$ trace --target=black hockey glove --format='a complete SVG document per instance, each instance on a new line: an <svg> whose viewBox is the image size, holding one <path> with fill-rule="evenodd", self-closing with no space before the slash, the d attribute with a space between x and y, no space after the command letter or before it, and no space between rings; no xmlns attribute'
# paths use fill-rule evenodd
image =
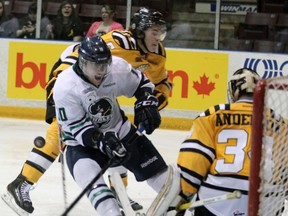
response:
<svg viewBox="0 0 288 216"><path fill-rule="evenodd" d="M160 114L158 110L158 99L152 95L150 95L138 99L135 103L134 109L135 115L134 120L134 124L137 126L141 124L145 129L147 134L151 134L154 130L160 126L161 120Z"/></svg>
<svg viewBox="0 0 288 216"><path fill-rule="evenodd" d="M98 142L98 147L100 150L102 152L110 158L114 157L114 160L111 166L118 166L125 162L128 159L127 154L126 148L123 145L115 132L106 132L103 136L100 142Z"/></svg>

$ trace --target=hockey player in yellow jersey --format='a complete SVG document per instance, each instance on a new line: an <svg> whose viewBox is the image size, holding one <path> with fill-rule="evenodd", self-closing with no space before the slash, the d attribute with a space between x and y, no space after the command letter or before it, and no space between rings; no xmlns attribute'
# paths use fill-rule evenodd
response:
<svg viewBox="0 0 288 216"><path fill-rule="evenodd" d="M189 201L192 197L196 196L196 200L200 200L222 195L237 190L242 192L242 198L223 201L195 208L194 216L210 216L247 215L248 201L248 191L250 162L251 138L253 103L253 94L256 84L260 78L256 72L250 69L242 68L235 72L228 83L228 92L232 101L230 104L219 104L209 108L198 116L194 121L191 129L188 135L180 147L177 164L180 169L180 185L179 192L180 196L175 197L170 203L170 207L178 207L181 203ZM161 209L165 203L165 198L156 209L160 209L162 214L168 210ZM185 215L185 210L177 213L177 216Z"/></svg>
<svg viewBox="0 0 288 216"><path fill-rule="evenodd" d="M159 102L158 109L161 110L168 104L168 99L172 86L167 74L165 67L166 57L166 53L161 41L165 38L166 30L166 23L161 13L153 9L143 8L135 13L132 19L131 31L112 31L103 36L103 38L111 50L112 54L123 58L127 61L134 67L145 73L150 80L154 83L155 87L153 94L157 97ZM32 213L34 209L29 193L30 187L38 181L55 160L60 153L58 134L58 125L55 116L54 102L52 96L54 84L58 74L76 62L78 58L78 43L68 47L61 55L60 59L54 66L51 73L46 87L47 97L46 122L50 124L46 134L46 142L41 143L37 142L33 148L22 168L21 172L18 177L7 186L7 197L10 197L10 201L14 200L17 206L10 206L15 211L22 211ZM119 168L124 185L127 186L127 174L126 170ZM144 208L139 204L131 199L130 200L131 205L134 210L138 210ZM20 196L15 195L20 193Z"/></svg>
<svg viewBox="0 0 288 216"><path fill-rule="evenodd" d="M58 135L58 124L56 120L56 116L54 102L52 96L52 91L55 81L53 74L53 71L64 61L68 54L69 54L77 49L79 44L73 44L65 49L61 55L59 59L54 65L49 76L49 80L46 86L46 114L45 121L50 125L46 132L46 139L41 142L34 142L34 145L29 155L22 168L21 172L14 181L11 182L7 187L7 193L1 195L2 198L17 214L22 215L28 215L28 213L32 213L34 209L29 193L31 186L37 182L56 159L60 152L59 140Z"/></svg>
<svg viewBox="0 0 288 216"><path fill-rule="evenodd" d="M230 104L220 104L209 108L194 120L189 136L181 145L178 157L178 165L181 171L181 189L184 194L188 195L197 194L197 200L205 199L237 190L241 190L242 194L241 199L234 199L195 208L194 216L227 215L247 215L248 199L248 182L250 163L251 137L253 101L253 93L257 82L260 78L256 72L250 69L243 68L236 71L231 78L229 82L228 90L232 103Z"/></svg>

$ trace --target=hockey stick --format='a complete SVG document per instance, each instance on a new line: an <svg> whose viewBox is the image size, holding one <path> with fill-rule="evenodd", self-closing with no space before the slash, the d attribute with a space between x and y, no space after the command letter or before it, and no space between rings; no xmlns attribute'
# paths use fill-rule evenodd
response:
<svg viewBox="0 0 288 216"><path fill-rule="evenodd" d="M214 203L221 201L232 199L238 198L237 199L241 198L241 193L239 190L235 190L234 192L222 195L209 198L196 201L190 203L186 203L181 205L178 207L177 207L176 211L180 211L187 210L191 211L196 207L197 207ZM169 210L173 210L175 209L171 209Z"/></svg>
<svg viewBox="0 0 288 216"><path fill-rule="evenodd" d="M83 190L76 198L68 207L61 215L62 216L66 216L71 210L79 201L84 195L93 185L106 171L110 166L114 160L114 156L103 166L101 170L92 180Z"/></svg>
<svg viewBox="0 0 288 216"><path fill-rule="evenodd" d="M59 125L58 126L58 139L60 151L59 160L61 164L61 170L62 180L62 184L64 200L64 205L66 209L68 205L67 189L66 186L66 182L65 165L65 158L64 153L65 147L62 138L61 133L61 129Z"/></svg>
<svg viewBox="0 0 288 216"><path fill-rule="evenodd" d="M104 165L101 170L92 180L83 190L76 198L68 207L61 215L62 216L67 216L67 215L71 210L79 201L84 195L93 185L106 171L111 165L113 163L115 156L114 156L107 162L108 163ZM142 133L144 130L144 128L140 126L136 132L136 133L133 134L127 142L126 146L134 142L138 137L142 135Z"/></svg>
<svg viewBox="0 0 288 216"><path fill-rule="evenodd" d="M65 161L64 154L65 153L61 152L59 158L60 164L61 162L61 166L62 182L63 193L64 199L64 205L66 209L68 205L67 191L66 186L66 179L65 168L65 164L64 159Z"/></svg>
<svg viewBox="0 0 288 216"><path fill-rule="evenodd" d="M127 193L122 180L119 173L117 171L113 171L110 176L110 178L112 182L115 189L117 195L120 201L126 216L130 215L134 215L134 211L131 206L130 203Z"/></svg>

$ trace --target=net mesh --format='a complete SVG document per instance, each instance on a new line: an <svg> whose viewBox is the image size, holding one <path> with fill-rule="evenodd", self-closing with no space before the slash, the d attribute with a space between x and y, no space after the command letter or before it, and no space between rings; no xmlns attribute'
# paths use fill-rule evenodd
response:
<svg viewBox="0 0 288 216"><path fill-rule="evenodd" d="M268 79L265 91L264 102L262 146L261 152L260 173L260 186L258 192L260 193L259 202L258 215L265 216L284 215L288 215L286 208L286 199L288 199L288 77L280 77L276 78Z"/></svg>

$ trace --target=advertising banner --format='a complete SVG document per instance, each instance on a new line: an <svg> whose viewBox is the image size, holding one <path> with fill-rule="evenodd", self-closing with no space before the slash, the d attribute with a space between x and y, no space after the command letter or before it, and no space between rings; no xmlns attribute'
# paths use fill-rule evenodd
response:
<svg viewBox="0 0 288 216"><path fill-rule="evenodd" d="M221 5L221 13L224 14L244 15L248 12L257 12L257 5L255 4L249 4L233 2L222 2ZM196 2L195 9L196 13L215 13L216 11L216 3L214 2Z"/></svg>
<svg viewBox="0 0 288 216"><path fill-rule="evenodd" d="M7 98L12 99L10 98L29 100L45 100L46 94L45 87L50 71L54 64L58 59L61 53L68 45L66 44L35 43L19 41L12 41L9 43L8 64L8 73Z"/></svg>
<svg viewBox="0 0 288 216"><path fill-rule="evenodd" d="M210 50L182 49L177 49L167 48L167 57L166 66L167 72L173 83L173 89L169 97L169 102L168 107L161 111L161 116L166 118L162 124L168 128L181 127L186 129L191 127L191 120L201 112L216 104L227 102L227 83L232 74L238 69L243 67L250 68L257 71L262 78L284 76L288 76L288 63L287 56L283 54L279 54L231 51L229 52ZM72 43L59 42L23 40L10 40L0 39L2 48L0 51L1 55L0 62L2 66L0 72L2 78L0 81L0 110L3 116L13 116L42 119L45 113L45 101L46 95L45 86L49 76L51 68L58 59L63 50ZM133 114L134 100L121 97L119 102L126 113ZM176 122L174 118L178 118Z"/></svg>
<svg viewBox="0 0 288 216"><path fill-rule="evenodd" d="M205 52L200 52L188 50L179 50L169 49L167 52L167 56L166 69L173 83L173 89L169 99L168 108L183 110L195 110L202 111L213 105L226 102L226 94L228 71L228 59L229 55L227 53ZM124 105L132 105L131 100L121 98L120 103Z"/></svg>
<svg viewBox="0 0 288 216"><path fill-rule="evenodd" d="M264 78L268 78L282 76L287 76L288 74L288 62L287 55L283 54L262 54L258 53L240 52L230 52L229 57L229 71L231 76L234 71L235 71L240 68L244 67L246 68L250 68L258 72L261 77Z"/></svg>
<svg viewBox="0 0 288 216"><path fill-rule="evenodd" d="M167 59L166 66L167 72L173 83L173 89L169 99L169 104L167 108L189 110L197 110L201 111L212 105L219 103L224 103L226 100L226 92L228 72L228 54L212 52L192 52L189 50L172 50L167 50ZM51 69L53 65L58 59L61 53L68 45L56 44L20 42L12 42L10 44L9 50L7 98L11 98L29 100L45 100L46 95L45 91L45 87ZM121 105L133 106L134 100L122 98L119 100Z"/></svg>

